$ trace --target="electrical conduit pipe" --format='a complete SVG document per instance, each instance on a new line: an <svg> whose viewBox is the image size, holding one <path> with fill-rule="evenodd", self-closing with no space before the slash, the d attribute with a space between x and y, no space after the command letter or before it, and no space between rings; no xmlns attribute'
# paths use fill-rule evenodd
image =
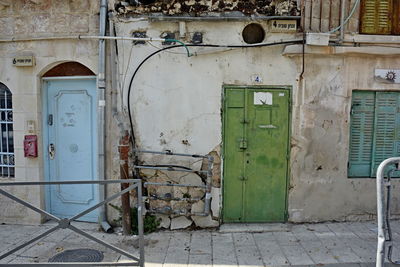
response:
<svg viewBox="0 0 400 267"><path fill-rule="evenodd" d="M105 39L99 39L99 51L98 66L97 89L97 97L98 119L97 123L98 133L98 171L97 175L99 180L105 180L105 134L105 92L106 87L105 70ZM106 34L107 9L108 5L107 0L100 0L100 16L99 29L100 27L99 36L105 36ZM107 221L106 214L106 209L103 204L99 209L99 221L102 228L105 232L109 233L113 231L112 227L110 225ZM105 199L105 185L99 185L99 196L101 202Z"/></svg>

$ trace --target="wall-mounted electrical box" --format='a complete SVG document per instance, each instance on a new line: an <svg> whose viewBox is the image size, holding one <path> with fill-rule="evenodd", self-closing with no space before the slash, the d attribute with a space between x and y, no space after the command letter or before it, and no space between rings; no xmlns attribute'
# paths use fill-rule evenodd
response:
<svg viewBox="0 0 400 267"><path fill-rule="evenodd" d="M38 156L37 141L37 135L26 135L24 139L24 156L27 157L36 157Z"/></svg>

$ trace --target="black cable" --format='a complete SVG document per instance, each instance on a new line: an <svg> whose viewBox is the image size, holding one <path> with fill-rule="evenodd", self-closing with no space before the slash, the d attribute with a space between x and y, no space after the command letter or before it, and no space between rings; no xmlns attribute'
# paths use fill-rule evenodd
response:
<svg viewBox="0 0 400 267"><path fill-rule="evenodd" d="M130 98L132 87L133 81L137 74L140 69L145 62L155 55L163 51L179 47L183 47L183 45L172 45L174 46L169 46L158 50L154 52L149 55L143 60L141 62L135 70L130 80L127 95L127 104L129 120L131 131L131 137L132 135L131 141L134 146L135 142L135 138L132 119L130 103ZM303 43L303 40L299 40L297 41L285 41L270 43L264 43L252 45L224 45L202 44L187 44L186 47L204 47L225 48L241 48L264 47L277 45L292 44L299 44Z"/></svg>

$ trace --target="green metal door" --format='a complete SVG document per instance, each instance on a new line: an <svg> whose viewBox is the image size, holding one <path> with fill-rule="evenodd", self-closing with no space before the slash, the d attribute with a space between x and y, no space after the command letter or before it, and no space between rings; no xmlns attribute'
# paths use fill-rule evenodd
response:
<svg viewBox="0 0 400 267"><path fill-rule="evenodd" d="M223 187L224 191L223 206L223 222L282 222L286 220L286 207L288 164L289 116L290 102L290 91L286 89L271 89L226 87L225 91L224 104L224 168Z"/></svg>

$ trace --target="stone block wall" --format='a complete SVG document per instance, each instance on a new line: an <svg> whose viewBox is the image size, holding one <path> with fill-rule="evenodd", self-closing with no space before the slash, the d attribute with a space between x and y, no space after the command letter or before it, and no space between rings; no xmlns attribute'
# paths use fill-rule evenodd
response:
<svg viewBox="0 0 400 267"><path fill-rule="evenodd" d="M82 34L92 32L97 32L98 28L98 23L99 1L92 1L72 0L68 1L58 0L3 0L0 4L0 31L2 39L9 36L15 37L40 36L49 36L71 34Z"/></svg>
<svg viewBox="0 0 400 267"><path fill-rule="evenodd" d="M149 185L146 190L148 211L156 214L161 220L160 227L173 230L184 228L191 226L203 228L219 226L220 214L221 165L221 158L219 146L208 154L214 158L213 163L211 185L211 201L210 214L207 216L195 216L194 213L205 213L204 205L206 193L205 189L192 187ZM171 171L165 171L146 169L141 170L140 175L145 182L202 186L207 185L206 176L197 172L200 171L208 171L208 159L200 159L187 166L198 173L194 173Z"/></svg>
<svg viewBox="0 0 400 267"><path fill-rule="evenodd" d="M13 117L15 160L15 178L8 179L0 177L0 182L15 181L42 181L44 177L44 163L42 141L42 85L41 76L48 70L60 63L68 61L76 61L90 68L93 72L97 71L98 42L94 40L76 40L72 39L33 41L9 41L13 38L29 39L35 37L65 36L83 34L97 34L99 22L99 1L75 0L1 0L0 5L0 44L0 82L6 85L12 93L13 107ZM4 197L0 197L0 223L37 223L41 221L41 216ZM45 208L45 188L24 186L19 188L7 189L19 197L39 207ZM26 134L36 134L38 138L38 158L24 158L23 139ZM34 66L28 67L12 67L12 58L24 55L34 56L35 60ZM34 121L35 128L32 133L28 132L27 121Z"/></svg>

